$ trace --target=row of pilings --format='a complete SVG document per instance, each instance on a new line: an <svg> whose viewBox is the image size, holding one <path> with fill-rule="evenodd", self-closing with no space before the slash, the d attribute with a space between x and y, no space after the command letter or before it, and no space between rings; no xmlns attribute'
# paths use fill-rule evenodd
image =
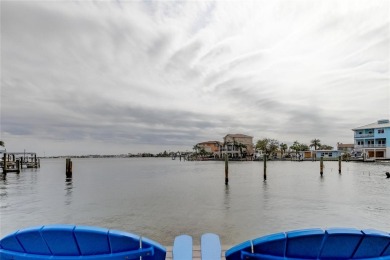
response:
<svg viewBox="0 0 390 260"><path fill-rule="evenodd" d="M229 181L229 168L228 166L229 162L228 155L225 155L225 185L228 185ZM263 160L264 167L263 168L263 176L265 182L267 178L267 155L264 155ZM324 165L324 161L322 156L320 159L320 175L323 176ZM338 158L338 171L340 175L341 173L341 169L342 165L341 163L342 159L340 155Z"/></svg>

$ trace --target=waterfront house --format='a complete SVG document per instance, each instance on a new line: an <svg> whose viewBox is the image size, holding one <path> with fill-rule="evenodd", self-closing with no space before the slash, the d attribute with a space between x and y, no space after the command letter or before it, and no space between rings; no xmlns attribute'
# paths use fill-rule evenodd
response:
<svg viewBox="0 0 390 260"><path fill-rule="evenodd" d="M313 157L313 151L303 151L303 158L306 159L312 159Z"/></svg>
<svg viewBox="0 0 390 260"><path fill-rule="evenodd" d="M320 158L333 159L338 159L338 158L341 154L341 152L337 150L315 150L315 156L316 158Z"/></svg>
<svg viewBox="0 0 390 260"><path fill-rule="evenodd" d="M351 154L353 152L354 148L354 144L349 144L337 143L337 150L341 152L342 153L349 153Z"/></svg>
<svg viewBox="0 0 390 260"><path fill-rule="evenodd" d="M253 137L251 136L246 135L242 134L227 134L223 139L224 141L223 146L221 150L221 155L228 154L229 157L233 158L246 157L248 156L252 157L254 153Z"/></svg>
<svg viewBox="0 0 390 260"><path fill-rule="evenodd" d="M354 150L352 155L361 155L367 158L378 159L390 159L390 121L386 119L384 120L378 120L377 122L352 129L354 132Z"/></svg>
<svg viewBox="0 0 390 260"><path fill-rule="evenodd" d="M200 149L204 149L207 152L213 154L214 157L220 157L221 148L223 145L221 142L217 141L205 141L207 142L202 142L197 144L197 145Z"/></svg>

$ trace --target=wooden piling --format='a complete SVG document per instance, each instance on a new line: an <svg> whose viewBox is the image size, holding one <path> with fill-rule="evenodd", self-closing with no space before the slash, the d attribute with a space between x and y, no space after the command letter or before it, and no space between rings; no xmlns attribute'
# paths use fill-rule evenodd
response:
<svg viewBox="0 0 390 260"><path fill-rule="evenodd" d="M320 160L320 174L322 177L323 173L323 167L324 169L323 161L323 157L321 157Z"/></svg>
<svg viewBox="0 0 390 260"><path fill-rule="evenodd" d="M225 185L228 185L229 180L228 177L228 154L225 154Z"/></svg>
<svg viewBox="0 0 390 260"><path fill-rule="evenodd" d="M338 171L340 175L341 173L341 162L342 158L340 155L338 159L338 164L339 168Z"/></svg>
<svg viewBox="0 0 390 260"><path fill-rule="evenodd" d="M20 172L21 167L21 163L19 159L17 159L16 162L16 173L19 174Z"/></svg>
<svg viewBox="0 0 390 260"><path fill-rule="evenodd" d="M264 176L264 180L266 180L267 176L266 177L267 162L267 156L265 153L263 157L264 165L264 174L263 172Z"/></svg>
<svg viewBox="0 0 390 260"><path fill-rule="evenodd" d="M6 174L7 172L7 155L8 154L4 153L3 160L3 174Z"/></svg>
<svg viewBox="0 0 390 260"><path fill-rule="evenodd" d="M72 163L71 159L67 158L69 159L66 159L66 176L67 178L71 178L72 176Z"/></svg>

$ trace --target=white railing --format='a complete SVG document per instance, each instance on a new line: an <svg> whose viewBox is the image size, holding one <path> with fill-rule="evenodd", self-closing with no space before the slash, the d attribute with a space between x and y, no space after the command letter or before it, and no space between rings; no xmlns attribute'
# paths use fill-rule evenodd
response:
<svg viewBox="0 0 390 260"><path fill-rule="evenodd" d="M363 138L370 137L374 137L374 134L355 134L356 135L353 137L357 138Z"/></svg>
<svg viewBox="0 0 390 260"><path fill-rule="evenodd" d="M386 144L366 144L362 145L356 145L354 146L355 150L357 148L379 148L386 147Z"/></svg>

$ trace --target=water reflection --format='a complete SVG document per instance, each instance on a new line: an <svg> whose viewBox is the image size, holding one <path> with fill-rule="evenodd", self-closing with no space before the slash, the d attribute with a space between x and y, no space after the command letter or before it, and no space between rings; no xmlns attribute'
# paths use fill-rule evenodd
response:
<svg viewBox="0 0 390 260"><path fill-rule="evenodd" d="M73 179L71 177L67 177L65 181L65 192L66 190L65 197L65 205L69 206L72 202L73 183Z"/></svg>
<svg viewBox="0 0 390 260"><path fill-rule="evenodd" d="M224 205L226 210L230 209L230 194L229 185L225 185L224 196Z"/></svg>
<svg viewBox="0 0 390 260"><path fill-rule="evenodd" d="M6 197L7 197L8 193L7 192L7 186L8 182L6 176L7 175L2 173L1 175L2 185L0 187L0 198L2 199Z"/></svg>

